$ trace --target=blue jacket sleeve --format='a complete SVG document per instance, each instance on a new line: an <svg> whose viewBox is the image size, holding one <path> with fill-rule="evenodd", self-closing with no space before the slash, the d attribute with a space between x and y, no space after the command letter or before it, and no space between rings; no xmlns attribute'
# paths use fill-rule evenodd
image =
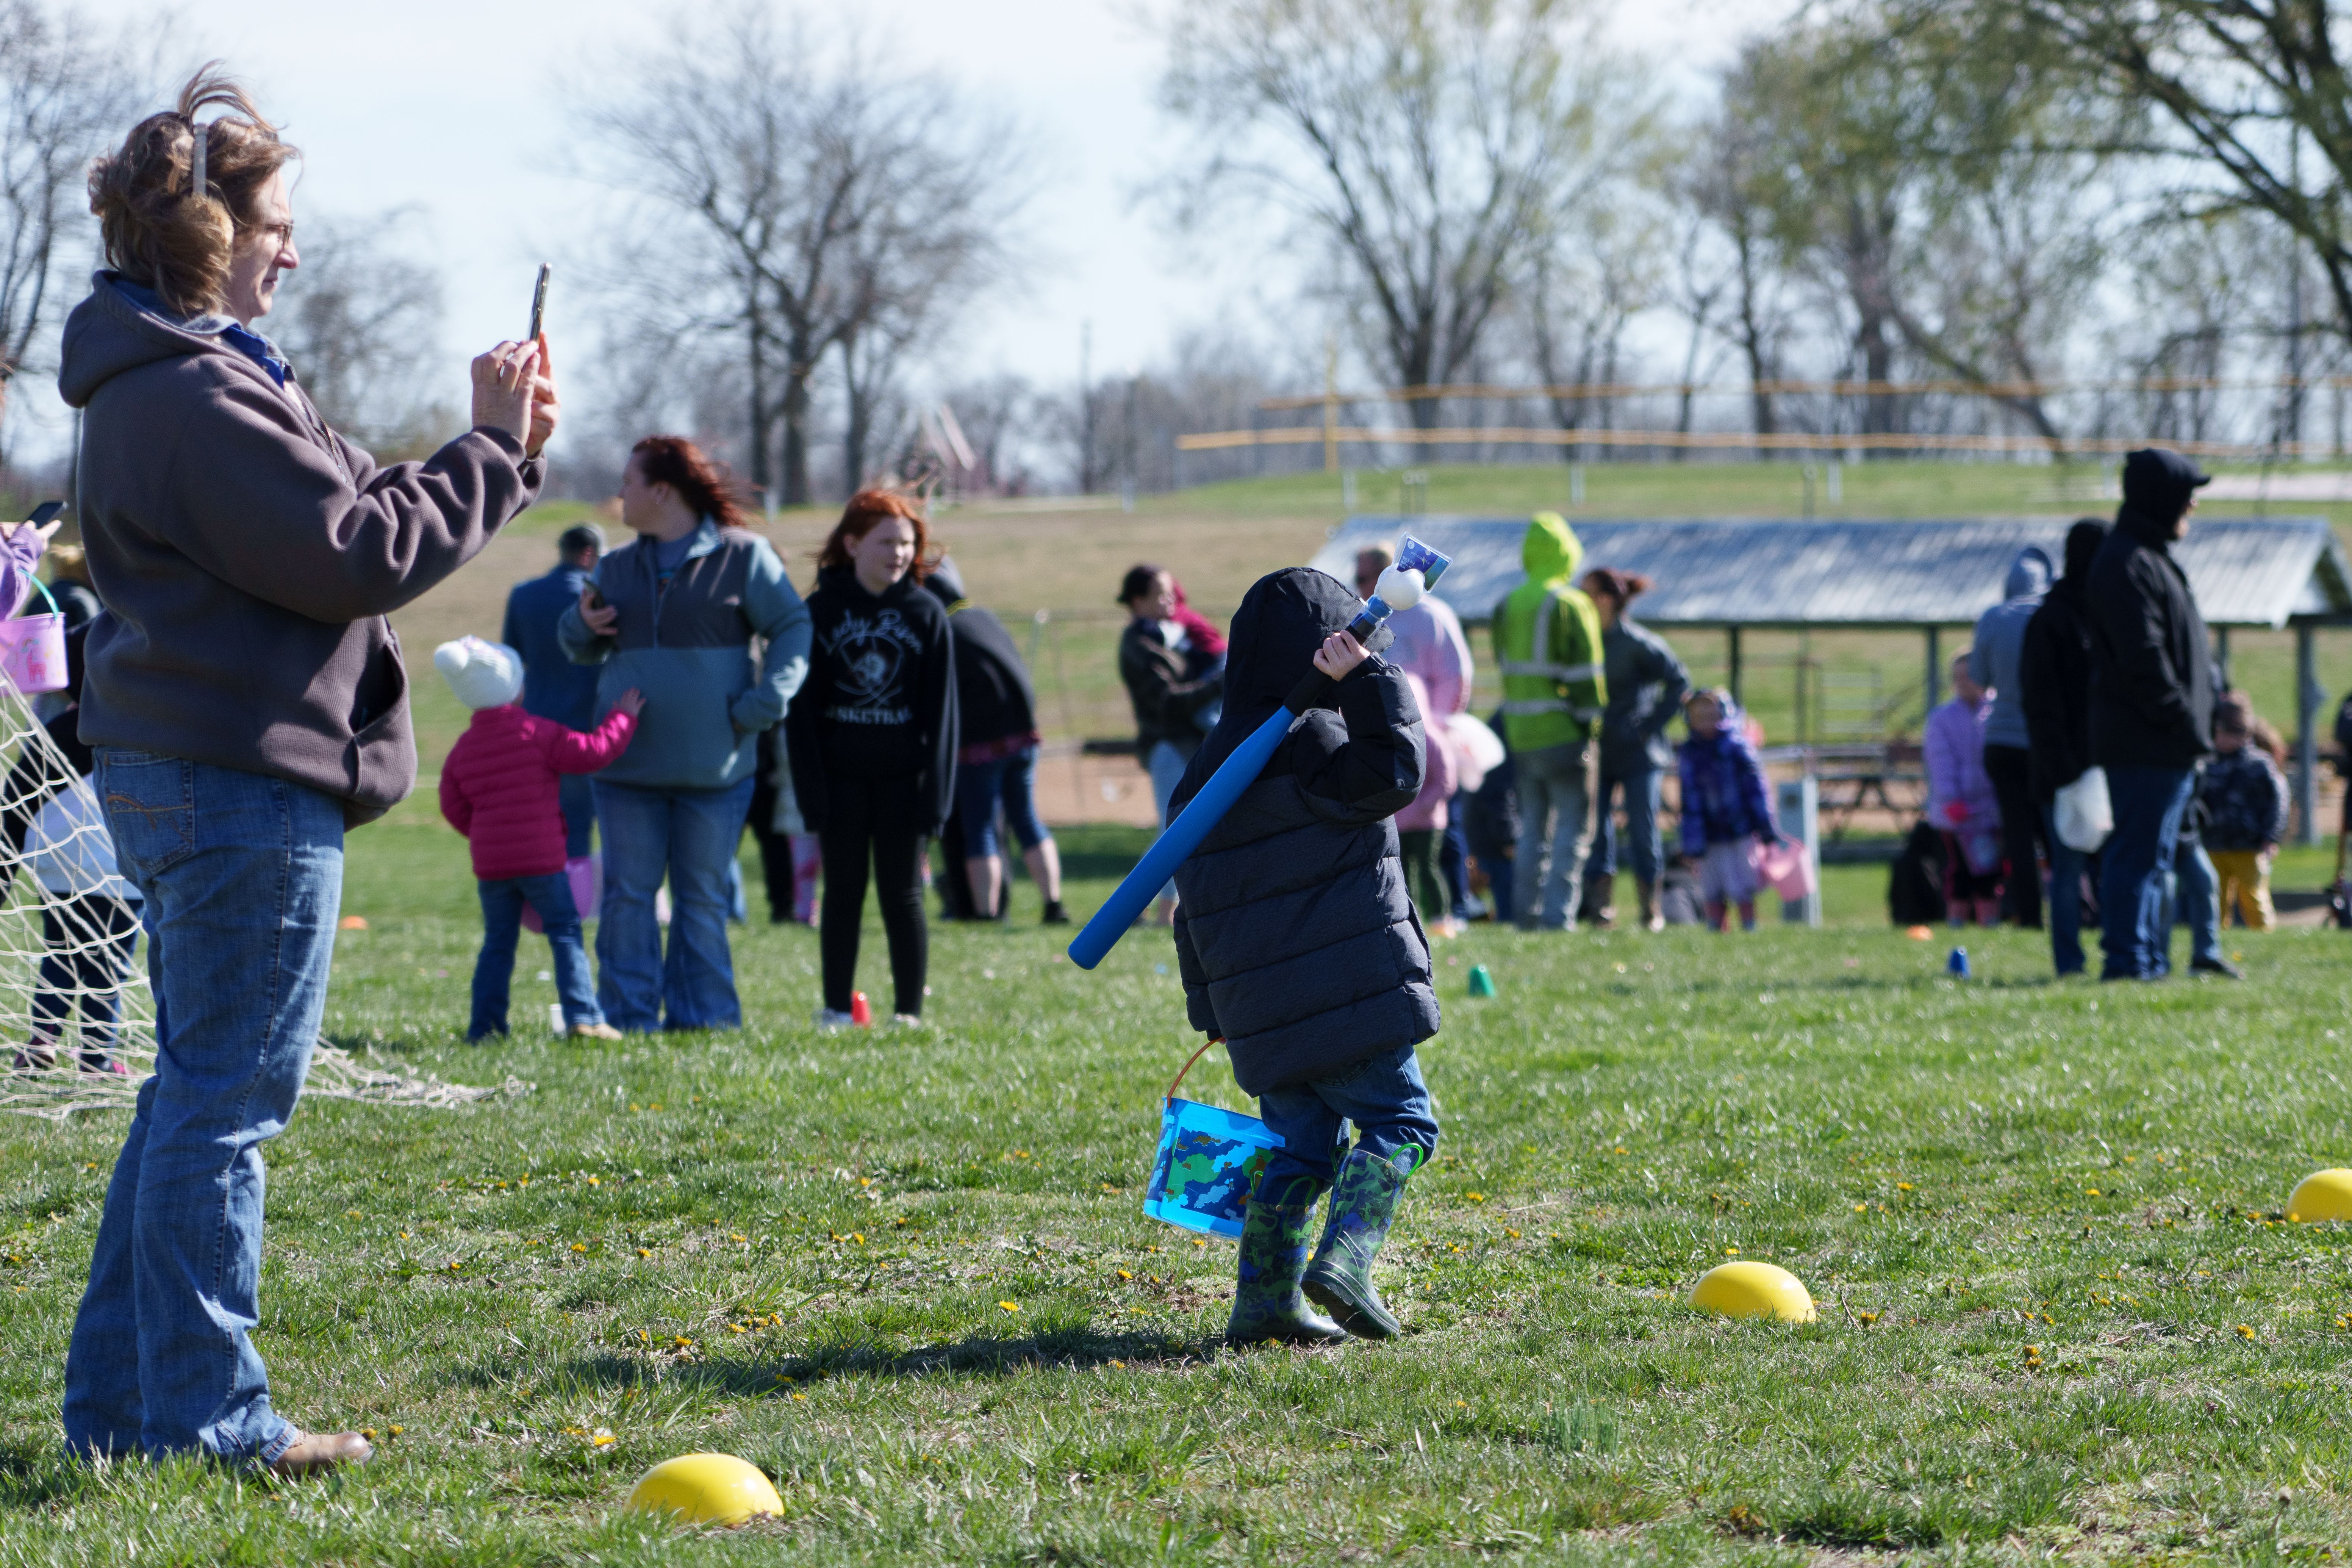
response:
<svg viewBox="0 0 2352 1568"><path fill-rule="evenodd" d="M736 700L730 715L738 731L753 734L772 727L782 718L806 678L813 624L807 608L791 583L780 556L762 540L755 552L744 592L742 612L752 631L765 641L761 677Z"/></svg>
<svg viewBox="0 0 2352 1568"><path fill-rule="evenodd" d="M1694 857L1704 856L1706 845L1701 792L1693 750L1687 746L1677 750L1680 807L1679 816L1681 843L1684 854Z"/></svg>
<svg viewBox="0 0 2352 1568"><path fill-rule="evenodd" d="M1760 763L1752 752L1743 747L1739 753L1740 787L1748 819L1755 832L1777 835L1777 825Z"/></svg>

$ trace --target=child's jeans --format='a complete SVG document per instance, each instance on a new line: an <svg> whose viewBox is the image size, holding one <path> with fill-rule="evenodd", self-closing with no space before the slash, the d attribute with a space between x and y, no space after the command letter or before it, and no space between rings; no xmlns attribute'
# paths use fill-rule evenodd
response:
<svg viewBox="0 0 2352 1568"><path fill-rule="evenodd" d="M96 1070L110 1063L117 1037L121 992L140 929L140 917L133 904L99 893L43 903L42 913L46 949L31 1008L34 1042L53 1047L61 1039L68 1018L78 1007L81 1020L80 1064Z"/></svg>
<svg viewBox="0 0 2352 1568"><path fill-rule="evenodd" d="M1353 1122L1360 1148L1383 1161L1408 1145L1418 1149L1414 1168L1426 1162L1437 1147L1438 1131L1430 1097L1418 1068L1414 1048L1408 1045L1366 1058L1331 1079L1270 1090L1259 1099L1260 1117L1284 1142L1260 1176L1257 1191L1280 1194L1295 1178L1307 1178L1319 1190L1332 1184L1347 1151L1347 1124Z"/></svg>
<svg viewBox="0 0 2352 1568"><path fill-rule="evenodd" d="M561 870L547 875L478 882L486 933L472 982L472 1014L467 1031L468 1040L507 1032L510 981L517 952L522 911L526 902L539 914L552 952L554 973L567 1028L604 1022L594 992L583 942L582 920L574 905L567 875Z"/></svg>

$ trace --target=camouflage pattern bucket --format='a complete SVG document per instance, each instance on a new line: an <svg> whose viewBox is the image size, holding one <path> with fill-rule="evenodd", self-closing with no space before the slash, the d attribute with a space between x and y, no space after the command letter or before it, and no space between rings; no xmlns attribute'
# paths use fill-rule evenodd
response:
<svg viewBox="0 0 2352 1568"><path fill-rule="evenodd" d="M1284 1141L1257 1118L1177 1097L1175 1090L1211 1040L1185 1064L1165 1097L1160 1138L1143 1206L1147 1215L1189 1229L1234 1238L1242 1235L1248 1198L1259 1174Z"/></svg>

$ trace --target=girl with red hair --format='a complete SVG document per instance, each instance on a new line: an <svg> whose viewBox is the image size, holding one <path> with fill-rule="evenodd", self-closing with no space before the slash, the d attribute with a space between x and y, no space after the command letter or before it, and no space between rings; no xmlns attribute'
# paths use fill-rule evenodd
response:
<svg viewBox="0 0 2352 1568"><path fill-rule="evenodd" d="M898 1022L920 1023L929 942L919 880L929 838L944 826L952 805L958 725L952 642L944 606L919 584L937 562L921 504L902 491L875 489L853 496L818 555L817 584L807 600L814 628L808 682L785 724L791 770L803 816L819 837L824 884L820 920L824 1001L815 1017L822 1027L836 1028L853 1021L856 968L869 864L889 945Z"/></svg>

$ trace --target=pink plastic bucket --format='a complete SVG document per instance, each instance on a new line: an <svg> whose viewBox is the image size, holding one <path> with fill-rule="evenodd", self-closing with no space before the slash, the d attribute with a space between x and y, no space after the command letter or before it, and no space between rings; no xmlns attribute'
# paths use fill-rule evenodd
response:
<svg viewBox="0 0 2352 1568"><path fill-rule="evenodd" d="M1758 863L1758 870L1765 881L1782 900L1793 903L1816 890L1817 880L1811 858L1802 844L1790 841L1762 847Z"/></svg>
<svg viewBox="0 0 2352 1568"><path fill-rule="evenodd" d="M19 616L0 621L0 670L19 692L29 695L64 689L68 683L65 617L58 611L46 585L36 579L34 584L50 606L47 612Z"/></svg>

